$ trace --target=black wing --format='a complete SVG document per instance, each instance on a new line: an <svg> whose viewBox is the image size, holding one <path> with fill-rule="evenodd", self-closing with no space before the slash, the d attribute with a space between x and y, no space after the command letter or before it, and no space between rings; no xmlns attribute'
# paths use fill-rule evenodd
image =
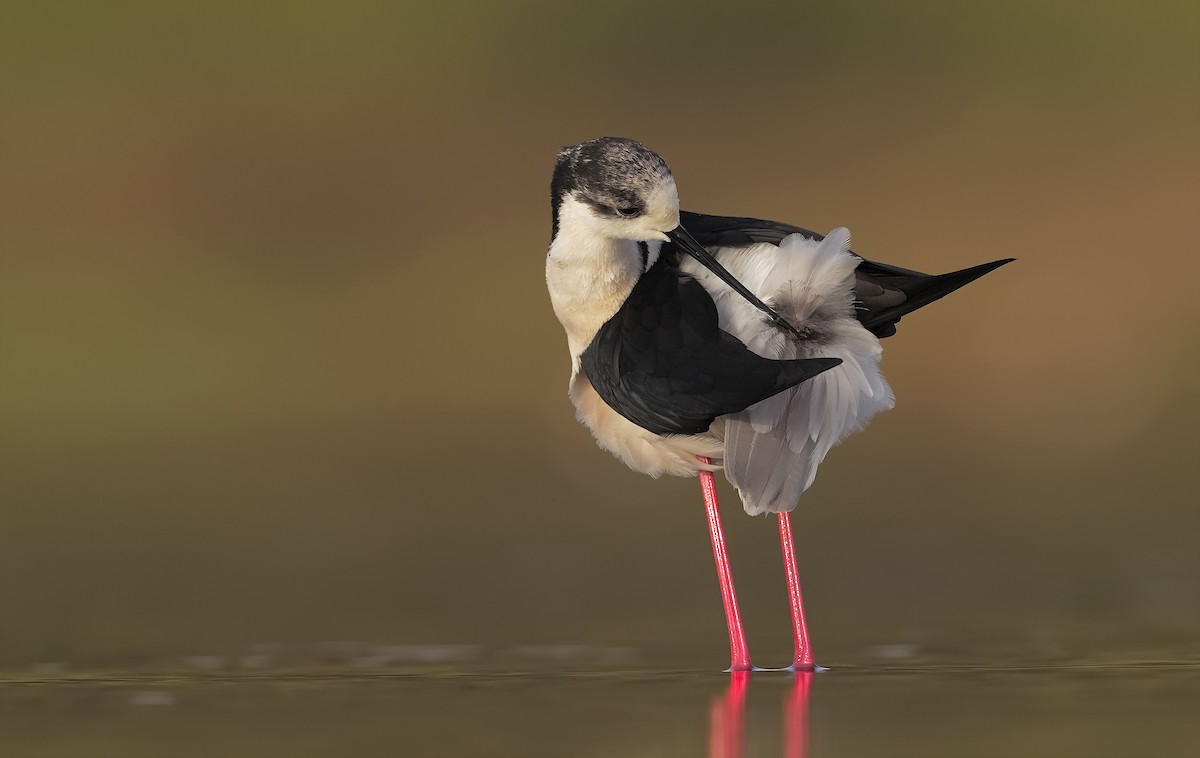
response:
<svg viewBox="0 0 1200 758"><path fill-rule="evenodd" d="M718 416L737 412L841 363L840 359L826 358L776 361L758 356L733 336L719 329L717 310L710 296L697 281L678 273L666 253L642 276L618 312L602 326L581 357L582 369L601 398L626 419L656 434L695 434L705 432Z"/></svg>
<svg viewBox="0 0 1200 758"><path fill-rule="evenodd" d="M879 338L892 336L901 317L940 298L1014 259L1009 258L942 275L930 275L863 259L856 271L855 295L858 306L857 317L864 326ZM796 233L819 240L824 239L822 235L800 227L773 221L741 217L716 216L682 211L681 224L705 247L741 247L758 243L779 244L785 236Z"/></svg>

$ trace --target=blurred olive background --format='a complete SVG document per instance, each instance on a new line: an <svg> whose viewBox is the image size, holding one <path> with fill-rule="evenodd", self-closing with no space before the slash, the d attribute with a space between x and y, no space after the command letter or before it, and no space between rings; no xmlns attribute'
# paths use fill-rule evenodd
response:
<svg viewBox="0 0 1200 758"><path fill-rule="evenodd" d="M830 455L795 521L817 652L829 663L913 654L966 660L1194 656L1200 627L1200 512L1196 499L1200 206L1200 9L1196 2L787 3L458 3L3 3L0 34L0 665L143 666L264 649L298 662L331 642L482 645L481 658L514 645L588 645L627 650L628 660L723 662L724 627L696 481L644 479L595 447L566 398L569 357L543 288L550 170L558 147L608 133L639 138L671 162L687 209L783 219L822 231L849 225L862 255L934 273L1011 255L1021 260L903 322L884 359L899 404ZM727 531L752 646L763 663L786 660L791 640L774 522L746 517L726 486Z"/></svg>

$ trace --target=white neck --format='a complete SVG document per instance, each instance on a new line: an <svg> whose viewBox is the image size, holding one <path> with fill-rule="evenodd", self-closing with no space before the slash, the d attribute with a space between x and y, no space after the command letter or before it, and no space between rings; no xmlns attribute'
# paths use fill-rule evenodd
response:
<svg viewBox="0 0 1200 758"><path fill-rule="evenodd" d="M591 215L583 205L569 198L560 207L558 234L551 245L547 259L546 274L547 284L555 313L566 331L570 352L577 369L578 357L591 341L601 326L616 313L627 297L643 271L643 259L636 241L610 238L603 233L602 222ZM654 263L662 243L650 242L648 263Z"/></svg>

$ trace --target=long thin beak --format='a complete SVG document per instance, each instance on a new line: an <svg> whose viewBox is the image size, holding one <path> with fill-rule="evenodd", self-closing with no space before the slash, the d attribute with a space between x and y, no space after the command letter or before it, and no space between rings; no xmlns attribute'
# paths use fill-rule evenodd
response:
<svg viewBox="0 0 1200 758"><path fill-rule="evenodd" d="M777 326L802 339L804 338L797 329L750 291L716 260L716 258L694 239L682 225L667 233L668 238L685 252L707 268L750 303L770 317Z"/></svg>

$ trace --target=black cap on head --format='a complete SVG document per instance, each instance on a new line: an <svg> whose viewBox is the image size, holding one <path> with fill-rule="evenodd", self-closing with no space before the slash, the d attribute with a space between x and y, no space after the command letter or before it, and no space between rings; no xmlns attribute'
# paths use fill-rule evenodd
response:
<svg viewBox="0 0 1200 758"><path fill-rule="evenodd" d="M597 213L615 218L634 218L644 211L647 194L671 176L670 169L659 155L632 139L620 137L603 137L561 149L558 155L551 185L552 223L552 239L557 235L559 207L566 196L571 195L592 207Z"/></svg>

